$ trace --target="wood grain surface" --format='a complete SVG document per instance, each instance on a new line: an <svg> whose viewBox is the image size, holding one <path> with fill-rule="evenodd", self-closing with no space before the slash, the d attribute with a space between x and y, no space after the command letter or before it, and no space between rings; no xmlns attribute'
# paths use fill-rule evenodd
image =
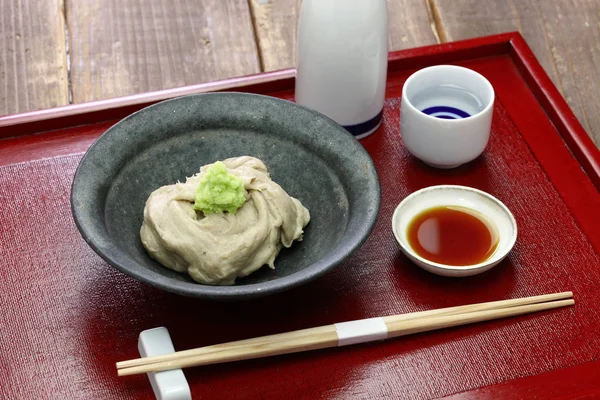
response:
<svg viewBox="0 0 600 400"><path fill-rule="evenodd" d="M249 0L250 2L259 53L261 60L263 71L277 70L294 66L296 61L296 56L295 52L296 44L296 36L301 0Z"/></svg>
<svg viewBox="0 0 600 400"><path fill-rule="evenodd" d="M0 115L17 113L61 105L115 97L289 67L295 64L295 40L300 0L179 0L169 3L152 0L0 0ZM544 67L595 142L600 145L600 106L598 101L600 66L600 0L489 0L388 0L390 27L390 49L395 50L515 30L520 30Z"/></svg>
<svg viewBox="0 0 600 400"><path fill-rule="evenodd" d="M390 51L400 50L414 47L418 47L438 43L434 21L429 15L426 1L422 0L388 0L388 11Z"/></svg>
<svg viewBox="0 0 600 400"><path fill-rule="evenodd" d="M259 51L264 72L296 66L296 36L301 0L250 0ZM426 3L422 0L388 0L390 50L397 50L437 43L427 10Z"/></svg>
<svg viewBox="0 0 600 400"><path fill-rule="evenodd" d="M69 102L68 80L65 45L65 26L61 0L0 0L0 115L11 114L63 105Z"/></svg>
<svg viewBox="0 0 600 400"><path fill-rule="evenodd" d="M200 1L178 0L171 2L156 0L67 0L67 18L69 29L69 37L73 102L81 102L102 99L142 92L175 87L260 72L248 2L237 0L206 0Z"/></svg>
<svg viewBox="0 0 600 400"><path fill-rule="evenodd" d="M584 127L599 146L600 144L600 106L599 102L600 82L600 2L596 0L573 0L569 1L525 0L488 1L468 0L430 0L441 41L451 41L509 31L519 30L523 35L544 68L563 95Z"/></svg>

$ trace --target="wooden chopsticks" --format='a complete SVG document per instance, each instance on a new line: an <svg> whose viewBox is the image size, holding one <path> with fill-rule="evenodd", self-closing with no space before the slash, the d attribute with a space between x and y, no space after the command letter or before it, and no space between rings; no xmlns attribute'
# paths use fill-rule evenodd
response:
<svg viewBox="0 0 600 400"><path fill-rule="evenodd" d="M384 339L479 322L525 314L573 305L574 301L572 291L537 296L475 304L354 321L231 342L156 356L117 362L118 375L122 376L205 365L292 353Z"/></svg>

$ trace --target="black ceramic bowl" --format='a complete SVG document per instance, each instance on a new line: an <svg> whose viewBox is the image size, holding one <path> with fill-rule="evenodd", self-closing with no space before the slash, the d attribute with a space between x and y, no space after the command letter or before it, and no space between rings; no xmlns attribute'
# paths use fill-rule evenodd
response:
<svg viewBox="0 0 600 400"><path fill-rule="evenodd" d="M336 123L320 114L287 101L259 95L236 93L215 93L186 96L152 105L124 119L109 129L93 144L80 162L72 184L71 204L75 222L85 240L101 257L124 273L156 287L183 295L221 300L244 299L280 292L315 279L341 263L365 241L373 228L380 207L380 191L378 177L371 158L357 140ZM281 185L290 195L299 199L311 212L311 221L305 229L304 241L294 243L291 248L282 250L275 262L276 269L272 270L265 266L232 286L209 286L196 283L189 276L167 269L149 257L141 243L139 234L145 202L152 191L164 185L172 184L198 172L200 166L230 157L249 155L262 159L269 169L273 180Z"/></svg>

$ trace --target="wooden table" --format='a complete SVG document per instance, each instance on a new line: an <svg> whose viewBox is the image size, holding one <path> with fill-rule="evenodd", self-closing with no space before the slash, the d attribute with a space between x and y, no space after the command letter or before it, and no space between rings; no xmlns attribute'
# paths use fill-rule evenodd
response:
<svg viewBox="0 0 600 400"><path fill-rule="evenodd" d="M295 37L300 0L176 0L170 3L154 0L0 0L0 115L16 113L210 81L225 78L290 67L294 65ZM600 35L600 0L388 0L390 27L390 49L395 50L515 30L520 31L595 143L600 145Z"/></svg>

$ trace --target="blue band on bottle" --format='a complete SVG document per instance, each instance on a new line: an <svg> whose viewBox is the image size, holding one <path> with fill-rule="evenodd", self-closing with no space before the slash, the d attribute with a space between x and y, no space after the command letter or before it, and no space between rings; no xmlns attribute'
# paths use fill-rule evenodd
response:
<svg viewBox="0 0 600 400"><path fill-rule="evenodd" d="M353 125L344 125L343 127L350 132L353 136L359 136L364 134L372 130L381 122L383 115L383 108L375 117L365 122Z"/></svg>

